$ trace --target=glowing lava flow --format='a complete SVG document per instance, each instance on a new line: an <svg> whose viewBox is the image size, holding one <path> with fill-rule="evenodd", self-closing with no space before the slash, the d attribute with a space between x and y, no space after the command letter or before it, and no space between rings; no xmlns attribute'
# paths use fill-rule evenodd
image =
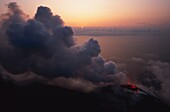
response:
<svg viewBox="0 0 170 112"><path fill-rule="evenodd" d="M139 90L140 89L129 81L128 82L128 83L124 85L121 85L122 87L127 89L130 90L138 92Z"/></svg>
<svg viewBox="0 0 170 112"><path fill-rule="evenodd" d="M128 90L137 91L140 89L134 85L128 84L126 85L122 85L122 87L128 89Z"/></svg>

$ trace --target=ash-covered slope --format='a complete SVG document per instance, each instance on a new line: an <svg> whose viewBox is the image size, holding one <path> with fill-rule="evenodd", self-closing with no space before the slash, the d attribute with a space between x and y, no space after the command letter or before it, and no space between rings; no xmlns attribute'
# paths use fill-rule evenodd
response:
<svg viewBox="0 0 170 112"><path fill-rule="evenodd" d="M129 93L123 88L121 86L117 85L113 86L109 86L97 89L96 91L89 93L83 93L78 91L70 90L64 88L53 86L36 83L32 84L33 85L22 86L18 86L11 83L4 83L1 81L0 91L1 91L0 99L1 107L0 111L7 112L13 111L20 112L20 111L25 112L42 112L40 111L52 112L56 111L65 112L71 111L72 112L153 112L170 112L169 107L160 102L156 101L153 97L145 95L144 96L140 95L139 96L135 96L135 94Z"/></svg>

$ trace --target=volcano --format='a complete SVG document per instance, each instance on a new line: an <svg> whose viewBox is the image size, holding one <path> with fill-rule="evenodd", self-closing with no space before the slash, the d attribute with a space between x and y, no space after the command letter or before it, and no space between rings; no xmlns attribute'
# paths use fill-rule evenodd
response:
<svg viewBox="0 0 170 112"><path fill-rule="evenodd" d="M155 99L153 96L149 95L144 95L140 94L136 95L135 93L128 94L127 89L133 91L140 91L139 87L128 85L112 85L105 87L98 88L98 89L92 92L88 93L84 93L79 91L71 90L55 86L52 86L38 83L34 83L30 85L23 86L19 86L12 83L6 82L5 83L1 81L0 89L1 93L0 97L1 107L1 111L5 110L4 112L14 111L21 112L19 111L26 112L30 112L35 111L39 112L42 111L46 111L51 112L56 111L69 112L67 111L82 112L112 112L110 111L119 112L147 112L151 111L156 112L169 112L170 110L168 106L167 106L163 103Z"/></svg>

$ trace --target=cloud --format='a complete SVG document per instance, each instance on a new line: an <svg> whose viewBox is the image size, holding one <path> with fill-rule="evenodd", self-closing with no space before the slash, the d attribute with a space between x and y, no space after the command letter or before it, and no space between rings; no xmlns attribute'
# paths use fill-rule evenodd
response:
<svg viewBox="0 0 170 112"><path fill-rule="evenodd" d="M145 61L141 58L133 57L129 60L132 61L139 63L143 63Z"/></svg>
<svg viewBox="0 0 170 112"><path fill-rule="evenodd" d="M68 89L72 89L80 91L87 92L87 93L93 91L98 87L96 86L100 86L98 85L93 84L91 81L83 80L85 79L75 78L71 78L59 77L57 78L56 78L51 81L49 81L49 84L52 85L57 85L61 87L67 88Z"/></svg>
<svg viewBox="0 0 170 112"><path fill-rule="evenodd" d="M117 78L123 78L118 81L127 81L126 79L130 80L143 88L143 86L149 90L150 91L157 95L164 101L169 104L170 104L170 95L169 97L170 91L169 87L170 85L169 81L170 79L170 63L168 62L164 62L160 60L146 60L142 58L132 57L125 61L125 62L123 66L120 66L120 64L118 64L118 68L126 73L125 77L120 75L118 75L119 77ZM117 75L115 73L114 77L118 76Z"/></svg>
<svg viewBox="0 0 170 112"><path fill-rule="evenodd" d="M83 82L88 82L89 81L92 83L109 82L113 82L113 76L116 72L117 65L114 62L110 61L107 62L103 57L99 55L101 51L98 41L92 38L80 45L76 44L72 28L68 26L64 26L64 23L60 16L55 15L51 12L50 8L43 6L38 7L35 17L30 19L19 7L16 2L12 2L8 4L8 11L6 14L2 14L2 17L0 29L0 36L3 44L0 45L0 60L1 68L9 74L10 79L22 82L21 79L26 80L27 77L29 80L38 79L41 77L47 80L52 80L57 78L63 81L68 80L68 82L72 82L76 89L78 87L73 83L76 82L77 84L77 79L81 79L80 82L81 87L84 87ZM92 85L91 83L87 85ZM30 74L30 76L27 75Z"/></svg>
<svg viewBox="0 0 170 112"><path fill-rule="evenodd" d="M63 21L60 17L61 16L56 15L52 15L54 14L52 13L50 8L44 6L40 6L40 8L39 6L35 15L35 19L38 21L39 21L44 24L47 28L47 29L51 30L55 29L55 27L59 26L63 26L64 22Z"/></svg>
<svg viewBox="0 0 170 112"><path fill-rule="evenodd" d="M149 68L156 77L161 83L160 82L161 88L159 92L159 93L164 99L166 101L170 104L170 98L169 93L170 95L170 88L169 90L170 85L170 81L169 83L170 77L170 64L166 62L158 61L151 61L153 60L149 61L150 66Z"/></svg>

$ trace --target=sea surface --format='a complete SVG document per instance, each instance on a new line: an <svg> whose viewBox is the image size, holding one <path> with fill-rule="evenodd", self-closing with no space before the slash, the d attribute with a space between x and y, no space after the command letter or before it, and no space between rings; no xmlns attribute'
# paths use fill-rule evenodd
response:
<svg viewBox="0 0 170 112"><path fill-rule="evenodd" d="M103 55L107 60L111 60L117 58L123 59L127 59L132 57L136 57L144 59L153 60L158 60L170 62L170 36L162 34L145 34L143 35L122 35L104 36L87 36L89 35L81 36L75 36L76 40L78 44L81 44L85 42L89 39L92 38L96 39L99 43L101 47L101 55Z"/></svg>

